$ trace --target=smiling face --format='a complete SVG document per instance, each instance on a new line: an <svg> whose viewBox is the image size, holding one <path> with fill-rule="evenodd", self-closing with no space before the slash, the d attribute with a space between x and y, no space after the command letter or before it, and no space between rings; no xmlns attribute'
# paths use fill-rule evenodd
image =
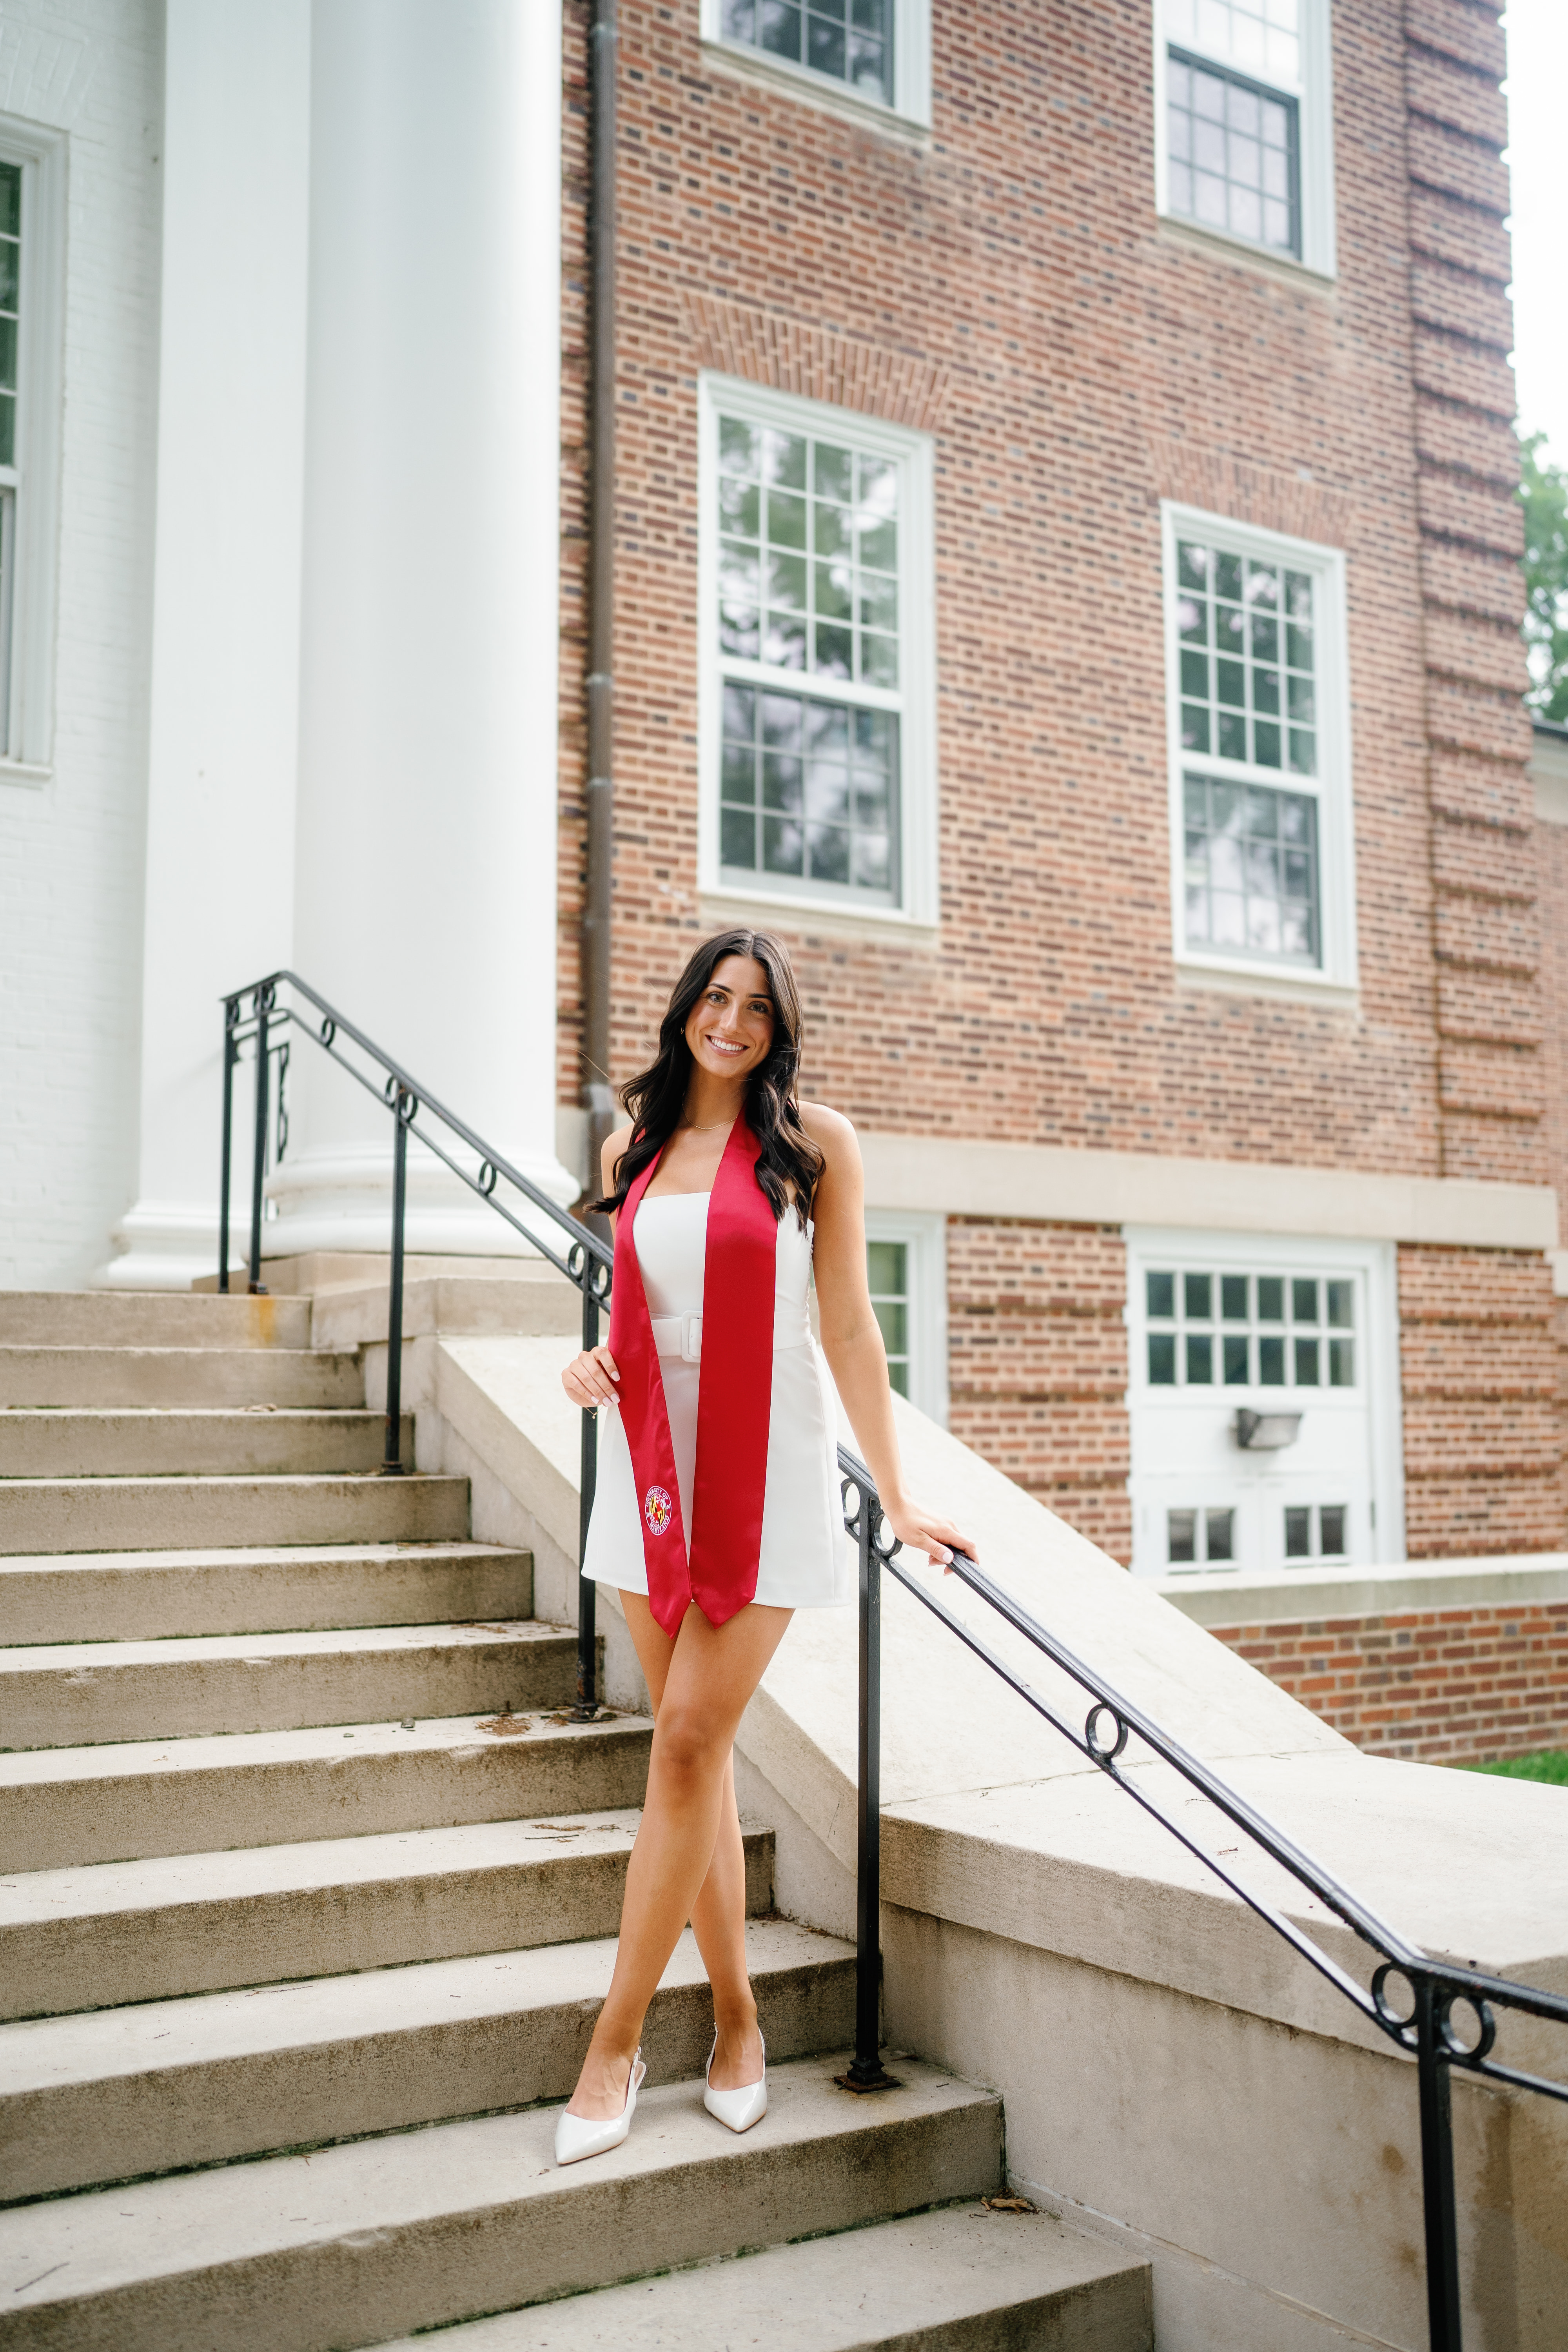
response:
<svg viewBox="0 0 1568 2352"><path fill-rule="evenodd" d="M773 1040L774 1013L767 975L762 964L752 958L734 955L721 959L687 1020L684 1035L697 1070L731 1081L746 1079L766 1058Z"/></svg>

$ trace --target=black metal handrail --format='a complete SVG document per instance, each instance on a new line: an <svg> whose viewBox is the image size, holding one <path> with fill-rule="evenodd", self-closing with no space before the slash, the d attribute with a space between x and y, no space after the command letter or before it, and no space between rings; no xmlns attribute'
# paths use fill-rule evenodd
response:
<svg viewBox="0 0 1568 2352"><path fill-rule="evenodd" d="M859 1543L861 1591L860 1997L857 2019L866 2016L867 1979L879 1979L879 1959L867 1936L868 1899L880 1885L878 1824L868 1821L867 1758L875 1757L879 1733L864 1713L877 1702L879 1666L866 1655L879 1629L879 1576L882 1567L952 1634L1301 1955L1417 2065L1430 2352L1462 2352L1450 2079L1455 2067L1503 2084L1568 2102L1568 2084L1493 2061L1497 2007L1568 2025L1568 1998L1429 1956L1390 1927L1295 1841L1038 1622L971 1559L956 1553L951 1572L1086 1693L1091 1702L1081 1731L900 1561L868 1470L841 1446L848 1527ZM1132 1734L1381 1957L1366 1988L1286 1914L1210 1853L1119 1763ZM858 2035L857 2064L871 2072L876 2048ZM1473 2039L1461 2032L1453 2012L1463 2004L1474 2018ZM1396 2004L1389 1988L1403 1979L1409 2005Z"/></svg>
<svg viewBox="0 0 1568 2352"><path fill-rule="evenodd" d="M229 1289L229 1235L234 1075L247 1044L254 1045L256 1105L250 1211L248 1289L262 1296L261 1250L268 1135L269 1064L278 1057L287 1068L288 1042L276 1034L291 1029L311 1040L387 1109L394 1121L393 1192L390 1237L387 1385L384 1474L401 1474L401 1391L407 1149L411 1134L472 1192L576 1286L581 1296L583 1347L598 1345L601 1314L609 1300L613 1255L607 1244L560 1205L298 975L281 969L225 998L218 1288ZM576 1717L590 1721L597 1711L596 1587L580 1578ZM585 1411L582 1416L579 1559L584 1558L596 1475L596 1414ZM342 1050L340 1040L349 1040L384 1076L374 1079ZM287 1146L280 1068L275 1150L279 1161ZM314 1010L313 1021L278 997L285 986ZM496 1196L503 1181L519 1198L521 1209ZM477 1163L466 1166L452 1147L460 1145Z"/></svg>
<svg viewBox="0 0 1568 2352"><path fill-rule="evenodd" d="M968 1557L955 1555L952 1574L1090 1697L1082 1732L905 1567L868 1466L842 1444L837 1451L846 1530L856 1541L858 1569L858 1698L856 2044L845 2087L868 2093L891 2085L880 2060L881 1963L879 1936L880 1579L883 1568L965 1646L1205 1865L1417 2064L1430 2352L1462 2352L1451 2121L1451 2073L1454 2066L1508 2086L1568 2101L1568 2084L1492 2061L1498 2007L1568 2025L1568 1998L1428 1956L1396 1932L1257 1808L1040 1624ZM400 1381L407 1143L411 1133L579 1289L584 1348L597 1345L601 1315L610 1300L613 1255L605 1243L541 1190L298 976L281 970L226 997L218 1288L228 1290L233 1075L247 1043L256 1050L256 1112L249 1238L249 1289L259 1294L271 1059L287 1066L289 1027L309 1037L387 1108L394 1123L385 1472L401 1473ZM1381 1957L1368 1988L1174 1820L1120 1762L1132 1734ZM595 1586L579 1573L578 1720L596 1715ZM597 1412L582 1412L579 1563L584 1557L596 1475ZM424 1117L476 1158L470 1170L417 1121ZM346 1038L385 1076L374 1081L339 1049ZM315 1010L314 1023L277 999L286 985ZM279 1085L275 1154L281 1160L288 1138ZM1464 2004L1475 2019L1473 2040L1458 2031L1453 2011ZM1397 1979L1409 1990L1408 2013L1397 2010L1388 1988ZM523 1213L495 1196L504 1181L526 1205Z"/></svg>

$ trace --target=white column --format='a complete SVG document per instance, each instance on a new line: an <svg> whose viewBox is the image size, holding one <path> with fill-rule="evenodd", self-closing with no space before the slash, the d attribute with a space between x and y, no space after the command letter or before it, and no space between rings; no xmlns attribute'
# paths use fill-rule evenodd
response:
<svg viewBox="0 0 1568 2352"><path fill-rule="evenodd" d="M310 0L167 0L159 416L145 887L138 1199L114 1236L121 1250L100 1277L116 1287L178 1286L216 1269L223 993L289 960L291 927L304 414L309 142ZM236 1123L241 1159L249 1122Z"/></svg>
<svg viewBox="0 0 1568 2352"><path fill-rule="evenodd" d="M564 1202L576 1191L554 1152L560 87L559 10L543 0L316 0L312 71L310 289L295 960L300 974L509 1158ZM268 1255L388 1247L391 1123L375 1103L301 1040L292 1055L289 1154L269 1188L279 1213L267 1228ZM428 1252L505 1253L510 1229L434 1164L411 1155L408 1246Z"/></svg>

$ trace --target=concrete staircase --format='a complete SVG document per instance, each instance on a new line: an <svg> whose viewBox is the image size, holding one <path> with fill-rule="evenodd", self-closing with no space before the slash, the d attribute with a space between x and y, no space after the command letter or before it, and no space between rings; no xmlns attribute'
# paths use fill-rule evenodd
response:
<svg viewBox="0 0 1568 2352"><path fill-rule="evenodd" d="M384 1424L365 1410L358 1356L311 1350L310 1299L0 1294L0 2347L86 2352L322 2352L438 2334L456 2347L768 2345L800 2352L914 2342L937 2352L1047 2345L1069 2352L1143 2352L1151 2343L1147 2265L1044 2216L993 2212L974 2202L1004 2184L1000 2101L909 2058L899 2090L860 2101L834 2085L852 2025L853 1951L772 1913L772 1834L747 1836L752 1963L773 2063L770 2116L731 2141L695 2096L711 2027L704 1978L688 1935L647 2021L648 2083L626 2147L564 2174L552 2168L553 2105L569 2094L607 1977L651 1727L630 1716L572 1726L575 1637L533 1619L530 1556L470 1540L466 1480L378 1474Z"/></svg>

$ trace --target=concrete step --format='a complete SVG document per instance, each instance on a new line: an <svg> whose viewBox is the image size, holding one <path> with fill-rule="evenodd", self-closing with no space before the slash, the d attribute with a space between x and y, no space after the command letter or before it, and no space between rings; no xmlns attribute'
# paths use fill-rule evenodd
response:
<svg viewBox="0 0 1568 2352"><path fill-rule="evenodd" d="M279 1348L0 1345L0 1408L159 1406L347 1408L364 1404L363 1368L357 1354Z"/></svg>
<svg viewBox="0 0 1568 2352"><path fill-rule="evenodd" d="M464 1478L413 1474L401 1476L286 1475L9 1480L0 1486L0 1555L243 1546L447 1540L468 1536L468 1484Z"/></svg>
<svg viewBox="0 0 1568 2352"><path fill-rule="evenodd" d="M0 1345L14 1347L72 1347L307 1349L311 1343L310 1298L164 1293L43 1291L0 1293Z"/></svg>
<svg viewBox="0 0 1568 2352"><path fill-rule="evenodd" d="M495 1717L374 1721L347 1726L0 1754L0 1873L46 1871L126 1860L380 1835L432 1827L636 1807L642 1803L652 1725L645 1718L622 1715L579 1726L542 1712Z"/></svg>
<svg viewBox="0 0 1568 2352"><path fill-rule="evenodd" d="M565 1705L575 1694L576 1636L531 1620L36 1646L0 1651L0 1724L7 1748L42 1748L362 1722Z"/></svg>
<svg viewBox="0 0 1568 2352"><path fill-rule="evenodd" d="M615 1936L604 1939L479 1956L0 2026L0 2176L12 2200L531 2104L570 2095L615 1965ZM854 1947L781 1919L748 1927L748 1961L765 2034L781 2062L839 2045L854 2028ZM712 2042L712 1999L695 1938L686 1931L648 2012L643 2045L650 2083L683 2081L701 2073Z"/></svg>
<svg viewBox="0 0 1568 2352"><path fill-rule="evenodd" d="M363 1409L307 1410L255 1406L205 1410L177 1409L15 1408L0 1413L0 1478L34 1480L93 1479L103 1477L371 1473L383 1465L385 1416ZM401 1459L411 1467L414 1457L414 1421L409 1413L402 1418Z"/></svg>
<svg viewBox="0 0 1568 2352"><path fill-rule="evenodd" d="M1149 2263L1065 2224L1051 2213L998 2214L975 2202L831 2235L457 2326L381 2347L381 2352L732 2352L735 2347L766 2346L769 2352L872 2352L872 2347L899 2347L899 2352L1153 2352Z"/></svg>
<svg viewBox="0 0 1568 2352"><path fill-rule="evenodd" d="M1001 2102L912 2059L899 2061L900 2089L861 2099L833 2084L847 2062L845 2053L773 2067L766 2118L738 2140L704 2113L695 2079L644 2092L628 2142L605 2158L563 2170L552 2165L552 2107L395 2133L302 2157L286 2156L47 2200L0 2213L0 2339L8 2352L204 2352L253 2345L271 2352L333 2352L762 2245L803 2238L994 2192L1002 2179Z"/></svg>
<svg viewBox="0 0 1568 2352"><path fill-rule="evenodd" d="M293 1979L328 1976L615 1935L638 1811L624 1809L142 1860L12 1875L0 1885L0 2018L49 2016ZM773 1908L773 1832L760 1830L745 1833L748 1913L755 1916Z"/></svg>
<svg viewBox="0 0 1568 2352"><path fill-rule="evenodd" d="M527 1617L532 1612L531 1555L472 1542L439 1545L340 1546L13 1556L0 1561L0 1643L156 1640L174 1636Z"/></svg>

